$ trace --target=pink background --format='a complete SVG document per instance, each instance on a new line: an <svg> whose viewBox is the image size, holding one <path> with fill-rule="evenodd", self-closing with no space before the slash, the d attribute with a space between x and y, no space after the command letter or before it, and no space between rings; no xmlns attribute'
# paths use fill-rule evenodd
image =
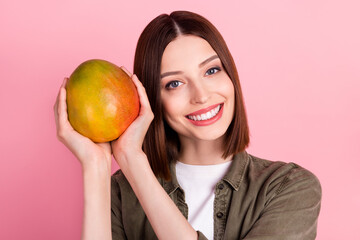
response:
<svg viewBox="0 0 360 240"><path fill-rule="evenodd" d="M360 113L359 109L360 97L360 65L359 1L341 0L336 1L314 0L292 1L288 0L228 1L196 1L190 0L176 1L135 1L75 0L51 1L40 0L26 1L0 0L0 105L1 115L0 134L0 239L80 239L82 218L82 180L80 164L56 138L53 107L58 90L64 77L69 75L83 61L93 58L105 59L132 69L132 64L136 42L145 25L157 15L181 9L198 12L206 17L216 25L226 40L238 67L251 129L251 145L247 152L266 159L296 162L315 173L321 181L323 189L323 199L318 228L318 240L360 239L359 227L360 203Z"/></svg>

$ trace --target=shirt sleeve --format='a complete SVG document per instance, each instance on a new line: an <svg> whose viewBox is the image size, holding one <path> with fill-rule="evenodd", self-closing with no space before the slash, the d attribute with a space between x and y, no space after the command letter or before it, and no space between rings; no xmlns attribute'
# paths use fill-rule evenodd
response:
<svg viewBox="0 0 360 240"><path fill-rule="evenodd" d="M121 201L121 197L119 185L113 177L111 177L111 218L112 238L114 240L121 240L126 239L126 235L125 234L122 220Z"/></svg>
<svg viewBox="0 0 360 240"><path fill-rule="evenodd" d="M274 186L268 186L270 188L275 186L276 190L272 197L270 196L261 215L243 240L314 240L316 237L317 221L320 210L321 196L321 185L315 175L303 168L299 167L295 167L291 172L286 175L283 179Z"/></svg>

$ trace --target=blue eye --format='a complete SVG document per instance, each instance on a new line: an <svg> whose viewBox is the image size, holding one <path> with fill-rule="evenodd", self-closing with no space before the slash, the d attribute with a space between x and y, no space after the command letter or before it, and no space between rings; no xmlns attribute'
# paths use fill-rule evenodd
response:
<svg viewBox="0 0 360 240"><path fill-rule="evenodd" d="M169 89L173 89L178 87L179 86L183 84L184 83L182 83L179 81L172 81L168 83L167 83L165 87L165 88Z"/></svg>
<svg viewBox="0 0 360 240"><path fill-rule="evenodd" d="M214 68L210 68L209 71L208 69L205 75L212 75L221 70L220 69L219 67L212 67Z"/></svg>

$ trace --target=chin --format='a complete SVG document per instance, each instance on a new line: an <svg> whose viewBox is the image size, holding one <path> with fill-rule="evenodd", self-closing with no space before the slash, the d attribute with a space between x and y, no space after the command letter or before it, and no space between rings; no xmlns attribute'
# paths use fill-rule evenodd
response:
<svg viewBox="0 0 360 240"><path fill-rule="evenodd" d="M210 141L219 140L221 138L225 137L226 129L225 131L221 131L207 132L199 134L199 133L193 137L199 140Z"/></svg>

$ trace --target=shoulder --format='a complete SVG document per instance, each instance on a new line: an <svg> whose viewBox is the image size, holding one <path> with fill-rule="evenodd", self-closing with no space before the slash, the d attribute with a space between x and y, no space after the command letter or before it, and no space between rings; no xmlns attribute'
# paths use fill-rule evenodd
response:
<svg viewBox="0 0 360 240"><path fill-rule="evenodd" d="M319 180L312 172L297 164L292 162L272 161L247 154L243 162L247 162L243 177L242 183L238 191L233 191L239 201L232 201L231 205L239 209L243 209L244 215L240 216L243 222L248 224L243 225L243 235L247 238L257 238L257 236L272 236L271 239L315 239L316 233L317 219L320 211L321 199L321 186Z"/></svg>
<svg viewBox="0 0 360 240"><path fill-rule="evenodd" d="M127 216L131 216L131 214L135 214L136 216L140 216L144 217L143 211L139 201L130 184L121 170L117 170L111 177L111 208L115 215L120 216L120 212L124 217L124 213Z"/></svg>
<svg viewBox="0 0 360 240"><path fill-rule="evenodd" d="M131 202L137 201L136 195L135 194L132 189L130 184L121 170L120 169L114 173L111 177L111 196L112 206L116 206L120 207L122 201L133 201Z"/></svg>
<svg viewBox="0 0 360 240"><path fill-rule="evenodd" d="M119 188L120 186L121 185L127 182L127 181L124 175L120 169L118 170L114 173L113 174L111 177L111 184L112 188Z"/></svg>
<svg viewBox="0 0 360 240"><path fill-rule="evenodd" d="M122 171L121 170L120 168L119 170L118 170L114 173L113 173L111 177L112 181L120 183L121 182L126 181L126 179Z"/></svg>
<svg viewBox="0 0 360 240"><path fill-rule="evenodd" d="M132 190L131 185L130 185L122 171L119 168L111 177L111 188L112 192L114 192L120 194L120 192L132 192Z"/></svg>
<svg viewBox="0 0 360 240"><path fill-rule="evenodd" d="M247 176L248 176L249 181L262 181L263 187L267 187L267 191L268 195L272 190L273 192L269 194L274 196L283 193L290 193L296 195L295 192L301 192L306 195L311 196L314 198L319 200L321 197L321 185L319 179L312 172L297 164L292 162L287 163L280 161L273 161L261 158L248 154L249 159L248 172Z"/></svg>
<svg viewBox="0 0 360 240"><path fill-rule="evenodd" d="M293 162L274 161L261 158L248 154L249 160L249 167L255 174L264 175L269 175L273 179L282 179L285 181L293 181L306 180L317 183L317 185L321 185L318 179L311 171Z"/></svg>
<svg viewBox="0 0 360 240"><path fill-rule="evenodd" d="M155 234L153 230L139 201L122 171L118 169L111 177L111 219L112 231L113 239L155 239Z"/></svg>

